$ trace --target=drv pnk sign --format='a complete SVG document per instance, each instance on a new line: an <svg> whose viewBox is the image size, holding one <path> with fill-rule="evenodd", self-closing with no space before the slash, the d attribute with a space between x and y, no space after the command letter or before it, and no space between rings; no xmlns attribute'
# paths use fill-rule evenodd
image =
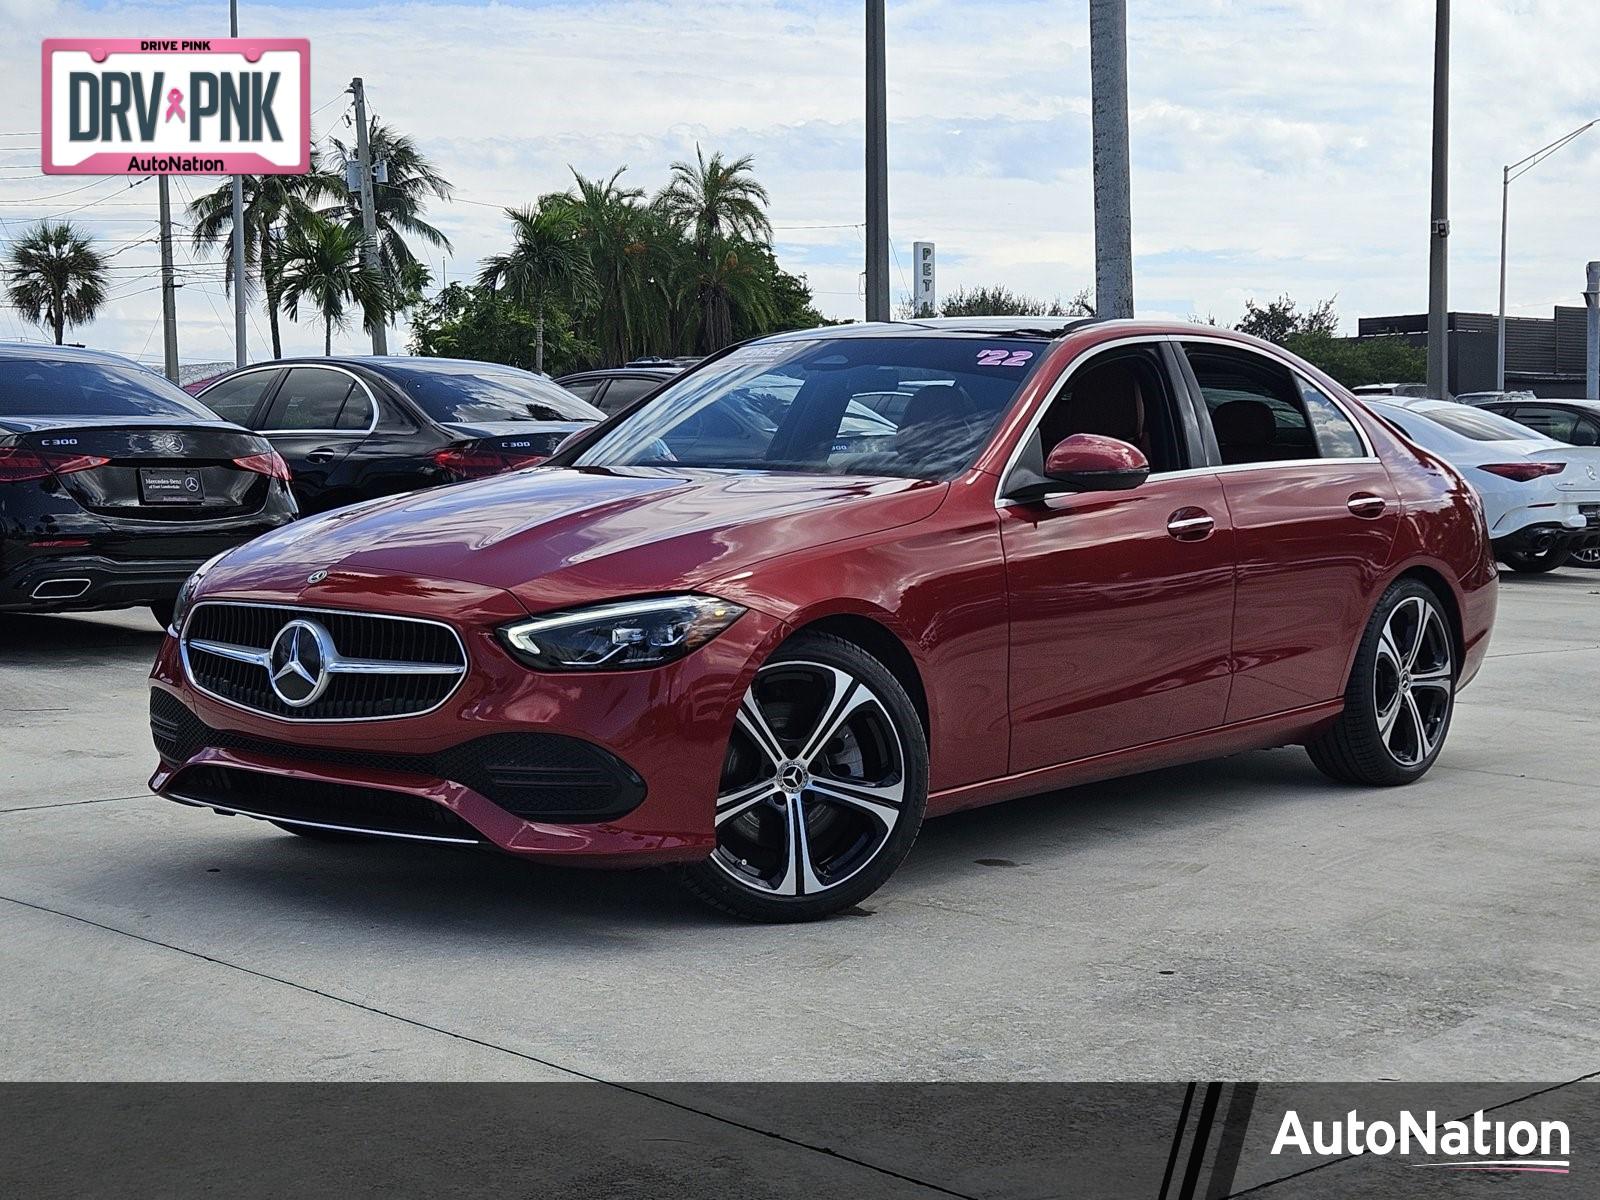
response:
<svg viewBox="0 0 1600 1200"><path fill-rule="evenodd" d="M304 174L310 170L309 42L305 39L47 39L42 48L43 172L51 174Z"/></svg>

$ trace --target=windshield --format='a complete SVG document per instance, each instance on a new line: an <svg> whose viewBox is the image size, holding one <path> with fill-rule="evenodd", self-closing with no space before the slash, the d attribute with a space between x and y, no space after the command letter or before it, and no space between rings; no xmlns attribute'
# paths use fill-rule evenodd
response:
<svg viewBox="0 0 1600 1200"><path fill-rule="evenodd" d="M1539 437L1536 431L1490 411L1462 406L1450 406L1415 410L1421 415L1458 434L1477 441L1494 441L1525 440Z"/></svg>
<svg viewBox="0 0 1600 1200"><path fill-rule="evenodd" d="M932 479L949 477L969 463L983 445L1049 343L1042 339L855 337L757 343L738 350L671 385L607 433L575 460L577 466L641 466L671 464L706 468L779 470L826 474L873 474Z"/></svg>
<svg viewBox="0 0 1600 1200"><path fill-rule="evenodd" d="M432 420L448 423L557 421L599 421L605 416L598 409L554 383L525 372L473 363L432 362L425 367L386 366L384 371Z"/></svg>
<svg viewBox="0 0 1600 1200"><path fill-rule="evenodd" d="M87 360L0 358L0 417L59 416L204 419L217 420L216 415L166 380L137 366Z"/></svg>

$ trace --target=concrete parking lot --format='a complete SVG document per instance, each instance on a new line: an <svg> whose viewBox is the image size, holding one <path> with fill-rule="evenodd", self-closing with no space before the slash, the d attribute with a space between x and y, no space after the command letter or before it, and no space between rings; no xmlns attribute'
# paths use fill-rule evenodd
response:
<svg viewBox="0 0 1600 1200"><path fill-rule="evenodd" d="M153 757L146 726L144 672L160 637L149 614L0 618L0 1059L11 1079L1345 1079L1564 1079L1600 1069L1600 956L1594 952L1595 904L1600 891L1600 573L1570 570L1505 580L1491 659L1463 700L1442 762L1422 784L1399 791L1359 791L1328 784L1296 748L1265 752L1048 795L930 823L902 872L855 915L808 927L749 927L713 917L655 874L610 875L551 870L473 851L309 844L258 822L184 809L144 792Z"/></svg>

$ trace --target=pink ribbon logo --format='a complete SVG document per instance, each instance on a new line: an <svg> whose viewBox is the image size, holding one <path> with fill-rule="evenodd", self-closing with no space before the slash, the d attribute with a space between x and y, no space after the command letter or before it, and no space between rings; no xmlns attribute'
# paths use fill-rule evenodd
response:
<svg viewBox="0 0 1600 1200"><path fill-rule="evenodd" d="M186 116L182 106L183 96L181 89L173 88L168 95L169 104L165 115L164 122L169 122L175 117L181 121L186 121Z"/></svg>

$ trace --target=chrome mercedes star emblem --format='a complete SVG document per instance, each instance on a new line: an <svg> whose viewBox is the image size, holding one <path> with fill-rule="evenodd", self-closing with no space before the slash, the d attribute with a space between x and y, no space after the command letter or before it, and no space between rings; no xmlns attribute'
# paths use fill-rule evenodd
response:
<svg viewBox="0 0 1600 1200"><path fill-rule="evenodd" d="M270 651L269 669L271 686L275 694L286 704L295 708L305 707L320 697L326 688L330 678L327 667L336 653L329 632L314 621L298 619L287 623L274 638Z"/></svg>
<svg viewBox="0 0 1600 1200"><path fill-rule="evenodd" d="M314 585L323 581L329 576L327 570L318 570L308 576L307 581L307 585Z"/></svg>

